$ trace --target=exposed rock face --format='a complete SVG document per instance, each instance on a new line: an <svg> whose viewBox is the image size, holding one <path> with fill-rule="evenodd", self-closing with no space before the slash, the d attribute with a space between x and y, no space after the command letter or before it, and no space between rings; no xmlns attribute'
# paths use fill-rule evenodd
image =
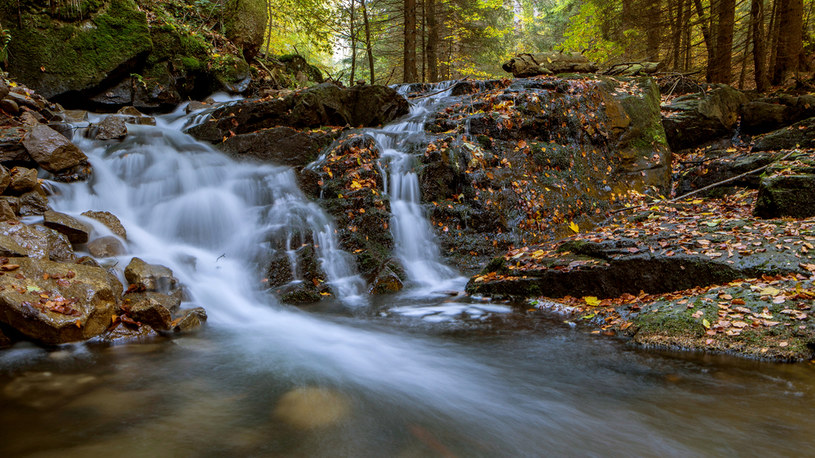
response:
<svg viewBox="0 0 815 458"><path fill-rule="evenodd" d="M0 222L0 234L8 236L24 248L27 256L36 259L49 259L55 261L73 261L75 258L71 245L67 237L47 227L36 225L27 225L17 222L12 221L10 222Z"/></svg>
<svg viewBox="0 0 815 458"><path fill-rule="evenodd" d="M24 26L17 29L17 17L0 16L4 25L11 28L11 35L15 38L10 44L10 52L14 57L8 69L13 77L24 82L49 99L55 96L86 91L115 79L120 75L129 73L152 48L146 17L133 0L109 0L91 5L83 4L84 15L64 17L58 12L63 21L53 21L46 9L33 2L26 3L21 11ZM16 10L3 8L0 14L16 14Z"/></svg>
<svg viewBox="0 0 815 458"><path fill-rule="evenodd" d="M79 148L57 132L45 125L38 124L31 129L23 140L23 144L31 157L35 161L44 169L53 172L62 172L87 162L87 157Z"/></svg>
<svg viewBox="0 0 815 458"><path fill-rule="evenodd" d="M127 239L127 234L125 229L119 219L111 213L106 211L87 211L82 213L82 215L99 221L109 228L114 234L124 239Z"/></svg>
<svg viewBox="0 0 815 458"><path fill-rule="evenodd" d="M117 116L106 116L92 131L92 137L98 140L120 140L127 136L127 128L125 124L125 120L121 117Z"/></svg>
<svg viewBox="0 0 815 458"><path fill-rule="evenodd" d="M738 122L741 105L747 102L747 97L739 91L729 86L719 85L706 94L691 94L675 98L668 104L661 108L669 113L663 118L663 124L669 145L676 151L701 145L717 140L731 137L734 133Z"/></svg>
<svg viewBox="0 0 815 458"><path fill-rule="evenodd" d="M97 258L102 258L121 255L126 253L126 249L116 236L105 236L95 239L87 244L87 249L91 255Z"/></svg>
<svg viewBox="0 0 815 458"><path fill-rule="evenodd" d="M43 213L44 220L43 225L52 229L65 235L71 243L86 243L89 239L90 228L83 223L68 215L50 210Z"/></svg>
<svg viewBox="0 0 815 458"><path fill-rule="evenodd" d="M0 276L0 321L12 327L29 338L43 343L54 344L83 340L99 335L106 330L117 307L119 295L113 282L118 285L119 294L122 286L103 269L81 265L58 263L40 259L22 258L10 258L3 268L14 273Z"/></svg>
<svg viewBox="0 0 815 458"><path fill-rule="evenodd" d="M296 130L292 128L280 126L227 138L219 147L223 151L235 157L250 157L276 164L297 167L302 167L316 159L320 152L339 136L339 130Z"/></svg>
<svg viewBox="0 0 815 458"><path fill-rule="evenodd" d="M159 330L168 330L172 321L172 316L170 311L167 306L172 298L169 296L157 293L132 293L125 295L122 307L129 317L139 322L147 324L154 329ZM175 306L177 309L177 302Z"/></svg>
<svg viewBox="0 0 815 458"><path fill-rule="evenodd" d="M767 165L781 158L784 153L741 153L729 154L723 151L723 156L709 161L702 165L696 166L682 172L678 179L676 190L677 195L683 195L701 188L730 179ZM727 188L717 187L707 191L706 195L716 194L730 190L734 187L743 187L757 189L761 180L759 174L750 174L729 183Z"/></svg>
<svg viewBox="0 0 815 458"><path fill-rule="evenodd" d="M225 34L230 40L243 51L244 57L249 61L255 57L263 44L264 33L267 22L267 3L263 0L231 0L226 3L227 18Z"/></svg>
<svg viewBox="0 0 815 458"><path fill-rule="evenodd" d="M815 116L795 123L789 126L766 134L756 138L753 151L762 151L787 150L798 147L805 148L810 148L815 147Z"/></svg>
<svg viewBox="0 0 815 458"><path fill-rule="evenodd" d="M757 199L754 214L762 218L778 218L782 217L807 218L815 216L815 159L809 155L804 153L792 156L789 161L780 162L771 166L765 173L761 180Z"/></svg>
<svg viewBox="0 0 815 458"><path fill-rule="evenodd" d="M356 86L352 88L341 88L328 82L308 89L290 94L282 98L262 101L252 100L242 102L215 110L208 121L188 129L188 133L199 139L214 142L221 142L230 136L244 134L278 126L287 126L295 128L314 128L324 126L373 126L389 122L408 112L408 102L394 90L384 86Z"/></svg>
<svg viewBox="0 0 815 458"><path fill-rule="evenodd" d="M741 128L743 132L752 135L766 133L808 118L815 116L815 96L809 95L797 97L786 95L778 97L769 97L757 99L744 104L741 108Z"/></svg>
<svg viewBox="0 0 815 458"><path fill-rule="evenodd" d="M175 320L171 324L173 332L184 333L193 331L203 325L203 324L207 319L206 311L200 307L182 310L179 312L180 316Z"/></svg>
<svg viewBox="0 0 815 458"><path fill-rule="evenodd" d="M561 73L592 73L598 70L597 65L591 62L579 53L547 52L546 53L528 54L521 54L512 58L501 66L504 70L511 73L518 78L532 77L540 75L551 75Z"/></svg>

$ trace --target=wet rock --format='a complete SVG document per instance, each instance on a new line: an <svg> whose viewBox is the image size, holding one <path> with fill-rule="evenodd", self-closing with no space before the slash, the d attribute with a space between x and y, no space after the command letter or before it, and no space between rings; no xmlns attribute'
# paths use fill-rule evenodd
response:
<svg viewBox="0 0 815 458"><path fill-rule="evenodd" d="M255 132L233 136L218 145L219 149L235 157L251 157L270 163L295 167L303 167L316 159L323 149L339 136L340 132L336 130L299 131L288 127L275 127Z"/></svg>
<svg viewBox="0 0 815 458"><path fill-rule="evenodd" d="M172 326L172 331L179 333L184 333L193 331L201 327L207 319L206 311L200 307L189 309L184 309L179 312L180 317L173 321Z"/></svg>
<svg viewBox="0 0 815 458"><path fill-rule="evenodd" d="M276 291L282 303L301 305L310 304L318 302L322 299L320 292L314 287L308 283L303 281L297 281L299 282L290 283L277 288Z"/></svg>
<svg viewBox="0 0 815 458"><path fill-rule="evenodd" d="M11 183L11 176L8 169L0 164L0 194L6 191Z"/></svg>
<svg viewBox="0 0 815 458"><path fill-rule="evenodd" d="M50 208L48 206L48 201L41 191L41 189L37 189L23 194L19 197L19 207L18 212L20 216L30 216L41 215Z"/></svg>
<svg viewBox="0 0 815 458"><path fill-rule="evenodd" d="M701 165L684 170L678 180L676 191L679 196L725 180L736 177L745 173L767 165L779 159L783 153L747 153L745 154L734 154L715 159ZM755 189L759 188L760 178L759 174L751 174L728 183L727 187L745 187ZM707 191L706 195L715 194L721 192L721 186Z"/></svg>
<svg viewBox="0 0 815 458"><path fill-rule="evenodd" d="M60 172L78 166L87 161L87 156L75 145L69 141L63 136L49 127L44 125L37 125L32 128L23 140L23 144L31 157L35 161L43 168L51 172Z"/></svg>
<svg viewBox="0 0 815 458"><path fill-rule="evenodd" d="M273 412L274 417L297 429L308 430L327 427L339 424L350 414L351 404L347 397L338 392L325 388L311 387L295 388L284 394L278 402Z"/></svg>
<svg viewBox="0 0 815 458"><path fill-rule="evenodd" d="M185 113L188 114L211 107L211 105L204 102L196 101L190 101L185 108Z"/></svg>
<svg viewBox="0 0 815 458"><path fill-rule="evenodd" d="M145 323L157 330L168 330L172 321L171 311L164 304L170 305L171 297L166 295L154 293L127 293L123 300L122 309L128 317L138 322Z"/></svg>
<svg viewBox="0 0 815 458"><path fill-rule="evenodd" d="M20 114L19 120L24 126L31 127L45 122L45 119L40 115L35 115L35 112L25 111L21 116Z"/></svg>
<svg viewBox="0 0 815 458"><path fill-rule="evenodd" d="M592 73L598 70L597 65L591 62L585 57L579 53L547 52L546 53L528 54L521 54L512 58L501 66L505 71L512 73L514 77L521 78L562 73Z"/></svg>
<svg viewBox="0 0 815 458"><path fill-rule="evenodd" d="M253 132L263 129L279 126L287 126L295 128L314 128L324 126L372 126L387 123L409 112L407 101L393 89L385 86L356 86L352 88L342 88L329 83L324 83L299 92L292 93L282 98L262 101L252 100L241 102L215 110L208 121L188 129L188 133L199 139L214 142L220 142L226 137Z"/></svg>
<svg viewBox="0 0 815 458"><path fill-rule="evenodd" d="M172 314L175 314L179 309L181 302L181 296L180 292L171 295L155 292L133 292L125 294L125 302L131 310L134 304L145 303L140 308L149 308L158 305L164 308Z"/></svg>
<svg viewBox="0 0 815 458"><path fill-rule="evenodd" d="M107 227L116 235L126 240L127 239L127 235L126 231L118 217L107 211L87 211L82 213L82 215L99 221Z"/></svg>
<svg viewBox="0 0 815 458"><path fill-rule="evenodd" d="M83 256L76 259L75 263L78 264L95 267L101 267L101 265L93 258L89 256Z"/></svg>
<svg viewBox="0 0 815 458"><path fill-rule="evenodd" d="M121 285L104 269L75 264L69 264L29 258L10 258L6 268L14 273L0 276L0 320L33 340L50 344L57 344L88 339L100 334L106 330L117 307Z"/></svg>
<svg viewBox="0 0 815 458"><path fill-rule="evenodd" d="M29 251L21 245L13 238L7 235L0 234L0 256L11 257L23 257L28 255Z"/></svg>
<svg viewBox="0 0 815 458"><path fill-rule="evenodd" d="M14 195L19 196L32 190L39 186L38 177L38 173L36 169L31 169L23 167L13 167L9 173L9 180L7 190L10 193Z"/></svg>
<svg viewBox="0 0 815 458"><path fill-rule="evenodd" d="M669 145L675 151L694 147L722 139L731 137L734 133L738 122L740 106L747 101L746 95L727 85L720 85L709 92L704 94L691 94L675 98L661 108L668 113L663 118L663 124Z"/></svg>
<svg viewBox="0 0 815 458"><path fill-rule="evenodd" d="M0 162L5 163L16 162L14 163L27 162L33 162L24 146L22 144L22 140L28 131L20 126L2 126L0 129Z"/></svg>
<svg viewBox="0 0 815 458"><path fill-rule="evenodd" d="M94 139L101 140L121 140L127 136L127 129L124 119L118 116L107 116L97 125L90 132Z"/></svg>
<svg viewBox="0 0 815 458"><path fill-rule="evenodd" d="M13 207L12 207L7 199L0 199L0 221L5 221L16 220L17 216L15 212Z"/></svg>
<svg viewBox="0 0 815 458"><path fill-rule="evenodd" d="M144 343L153 341L161 335L149 325L144 323L140 326L136 326L128 325L120 322L117 323L99 337L101 341L114 344L125 343Z"/></svg>
<svg viewBox="0 0 815 458"><path fill-rule="evenodd" d="M67 262L75 260L75 256L70 243L64 235L44 226L38 225L28 225L17 222L12 221L8 222L0 222L0 233L11 238L25 249L26 255L29 257L39 259L50 259L54 261L62 261Z"/></svg>
<svg viewBox="0 0 815 458"><path fill-rule="evenodd" d="M138 257L134 257L125 269L124 274L128 284L133 285L141 286L147 291L156 291L166 293L171 292L178 288L178 282L169 268L160 265L148 264Z"/></svg>
<svg viewBox="0 0 815 458"><path fill-rule="evenodd" d="M43 225L52 229L65 235L71 243L79 244L88 242L89 238L90 229L87 225L68 215L49 210L43 213L44 220Z"/></svg>
<svg viewBox="0 0 815 458"><path fill-rule="evenodd" d="M0 108L7 113L14 115L18 114L20 111L19 105L13 100L8 98L3 98L0 102Z"/></svg>
<svg viewBox="0 0 815 458"><path fill-rule="evenodd" d="M0 78L0 99L2 99L6 97L9 93L10 92L10 88L8 84L4 78Z"/></svg>
<svg viewBox="0 0 815 458"><path fill-rule="evenodd" d="M73 123L84 122L88 121L88 112L85 110L64 110L62 113L62 119L66 122Z"/></svg>
<svg viewBox="0 0 815 458"><path fill-rule="evenodd" d="M369 292L372 294L392 294L401 291L403 287L402 281L396 273L388 267L385 267L372 282Z"/></svg>
<svg viewBox="0 0 815 458"><path fill-rule="evenodd" d="M792 124L791 126L771 132L756 138L753 151L768 151L787 150L795 148L810 148L815 147L815 116Z"/></svg>
<svg viewBox="0 0 815 458"><path fill-rule="evenodd" d="M73 134L73 128L70 124L62 122L49 122L47 125L62 135L68 140L72 140Z"/></svg>
<svg viewBox="0 0 815 458"><path fill-rule="evenodd" d="M103 236L92 241L87 244L87 249L92 256L96 258L103 258L122 255L128 252L118 237L110 236Z"/></svg>

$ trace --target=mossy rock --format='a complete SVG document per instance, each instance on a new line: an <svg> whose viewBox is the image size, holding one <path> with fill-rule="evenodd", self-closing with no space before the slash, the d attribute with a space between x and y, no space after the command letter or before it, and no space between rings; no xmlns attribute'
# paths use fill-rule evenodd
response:
<svg viewBox="0 0 815 458"><path fill-rule="evenodd" d="M8 27L13 38L9 46L10 56L8 69L12 77L34 89L47 98L83 93L100 86L113 83L136 68L153 48L145 14L140 11L133 0L110 0L99 7L95 13L76 23L55 20L45 13L47 4L44 0L27 2L22 12L23 28L17 28L16 6L9 3L0 10L0 21Z"/></svg>
<svg viewBox="0 0 815 458"><path fill-rule="evenodd" d="M229 0L225 8L225 34L235 45L242 49L244 58L250 61L257 55L263 42L264 34L267 21L267 6L265 0Z"/></svg>

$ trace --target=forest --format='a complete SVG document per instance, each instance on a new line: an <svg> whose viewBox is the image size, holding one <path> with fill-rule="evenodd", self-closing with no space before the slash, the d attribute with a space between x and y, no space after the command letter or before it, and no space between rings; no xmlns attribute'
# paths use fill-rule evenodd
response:
<svg viewBox="0 0 815 458"><path fill-rule="evenodd" d="M812 16L815 2L800 0L506 0L371 0L367 1L267 0L268 23L264 49L266 54L300 53L320 63L339 79L353 81L360 79L378 83L429 82L466 77L483 78L504 76L499 64L515 54L555 50L579 52L602 65L644 60L661 63L661 70L694 75L709 82L733 84L741 88L756 88L761 92L810 67L806 52L812 47ZM219 9L219 2L201 2L203 9Z"/></svg>

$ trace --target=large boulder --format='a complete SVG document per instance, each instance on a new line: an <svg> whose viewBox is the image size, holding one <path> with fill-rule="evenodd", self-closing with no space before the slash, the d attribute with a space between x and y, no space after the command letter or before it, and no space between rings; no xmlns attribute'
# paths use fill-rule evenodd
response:
<svg viewBox="0 0 815 458"><path fill-rule="evenodd" d="M263 129L279 126L287 126L295 128L315 128L325 126L372 126L387 123L409 112L408 102L394 90L388 87L363 85L352 88L342 88L330 83L325 83L273 100L250 100L237 103L215 110L207 121L190 128L187 132L198 139L213 142L221 142L232 136L254 132Z"/></svg>
<svg viewBox="0 0 815 458"><path fill-rule="evenodd" d="M752 100L741 107L741 128L742 132L753 135L769 132L808 118L815 116L815 96L811 95L797 96L784 95L776 97L769 97Z"/></svg>
<svg viewBox="0 0 815 458"><path fill-rule="evenodd" d="M513 57L502 65L503 69L508 72L519 78L532 77L540 75L551 75L561 73L591 73L596 72L598 68L596 64L591 62L579 53L549 52L532 54L526 53Z"/></svg>
<svg viewBox="0 0 815 458"><path fill-rule="evenodd" d="M267 23L267 4L265 0L229 0L225 6L225 34L237 47L241 49L246 60L251 61L258 53L262 45Z"/></svg>
<svg viewBox="0 0 815 458"><path fill-rule="evenodd" d="M69 262L75 260L75 255L68 239L66 236L50 228L39 225L28 225L15 221L0 222L0 234L10 237L14 241L25 250L25 255L32 258Z"/></svg>
<svg viewBox="0 0 815 458"><path fill-rule="evenodd" d="M40 259L20 258L10 258L0 269L10 272L0 277L0 320L32 340L50 344L58 344L88 339L104 332L110 324L118 304L121 286L115 278L102 268L54 262Z"/></svg>
<svg viewBox="0 0 815 458"><path fill-rule="evenodd" d="M152 48L146 16L139 8L134 0L110 0L82 3L81 8L73 8L67 3L54 10L45 0L37 0L22 3L21 8L8 2L0 10L0 19L14 38L9 45L10 56L8 69L13 78L25 83L47 98L85 92L108 83L130 73Z"/></svg>
<svg viewBox="0 0 815 458"><path fill-rule="evenodd" d="M759 174L746 174L746 173L768 165L781 158L784 153L762 152L739 152L731 154L725 153L720 157L709 160L702 164L678 171L679 176L677 180L676 193L680 196L726 180L732 180L726 183L726 187L718 186L704 192L705 195L711 195L720 194L724 191L731 191L736 187L758 189L761 179Z"/></svg>
<svg viewBox="0 0 815 458"><path fill-rule="evenodd" d="M87 162L87 156L75 145L63 136L48 126L38 124L31 129L23 140L23 144L31 157L35 161L45 170L56 173L65 171L81 165Z"/></svg>
<svg viewBox="0 0 815 458"><path fill-rule="evenodd" d="M81 214L83 216L96 220L102 223L116 235L123 239L127 239L127 234L126 230L119 219L112 213L105 211L86 211Z"/></svg>
<svg viewBox="0 0 815 458"><path fill-rule="evenodd" d="M49 210L43 213L43 225L65 235L71 243L78 243L76 244L86 243L89 239L90 228L87 225L68 215Z"/></svg>
<svg viewBox="0 0 815 458"><path fill-rule="evenodd" d="M169 268L159 265L149 264L137 257L134 257L125 269L124 274L129 285L134 285L145 291L156 291L166 293L173 292L179 287L179 283Z"/></svg>
<svg viewBox="0 0 815 458"><path fill-rule="evenodd" d="M815 117L811 117L793 124L787 127L756 137L753 151L772 151L799 148L811 148L815 147Z"/></svg>
<svg viewBox="0 0 815 458"><path fill-rule="evenodd" d="M316 159L320 152L330 145L340 134L339 130L297 130L290 127L281 126L264 129L254 132L232 136L219 145L219 149L235 157L248 157L275 164L297 167L303 167Z"/></svg>
<svg viewBox="0 0 815 458"><path fill-rule="evenodd" d="M815 216L815 154L809 153L800 153L785 160L774 164L768 168L761 180L757 199L754 214L762 218L778 218L782 217L807 218Z"/></svg>
<svg viewBox="0 0 815 458"><path fill-rule="evenodd" d="M718 140L732 137L738 124L740 109L741 105L747 102L747 97L741 92L727 85L719 85L706 93L691 94L675 98L661 108L666 112L662 121L669 144L674 151L695 147Z"/></svg>

